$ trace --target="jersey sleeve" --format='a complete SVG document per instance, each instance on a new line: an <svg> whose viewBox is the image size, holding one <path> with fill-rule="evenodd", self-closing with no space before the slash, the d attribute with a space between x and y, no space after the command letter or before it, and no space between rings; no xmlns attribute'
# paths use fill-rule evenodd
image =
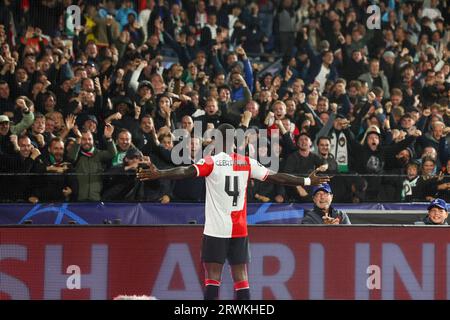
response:
<svg viewBox="0 0 450 320"><path fill-rule="evenodd" d="M249 159L251 168L251 173L250 178L252 178L263 181L266 180L266 179L269 174L269 170L259 163L257 160L251 158Z"/></svg>
<svg viewBox="0 0 450 320"><path fill-rule="evenodd" d="M204 158L199 160L194 166L196 168L197 172L197 177L206 177L210 175L214 167L214 162L211 156L208 156Z"/></svg>

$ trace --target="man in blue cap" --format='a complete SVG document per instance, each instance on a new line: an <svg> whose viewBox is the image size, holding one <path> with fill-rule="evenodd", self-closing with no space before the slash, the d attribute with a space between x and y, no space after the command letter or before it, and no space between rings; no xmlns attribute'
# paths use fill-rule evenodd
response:
<svg viewBox="0 0 450 320"><path fill-rule="evenodd" d="M301 222L301 224L351 224L350 220L346 213L335 209L331 207L333 196L331 188L327 182L322 184L318 185L313 188L313 197L314 205L313 209L306 212L304 217Z"/></svg>
<svg viewBox="0 0 450 320"><path fill-rule="evenodd" d="M432 200L429 205L427 209L428 210L428 214L423 220L423 222L427 225L448 225L447 220L448 214L447 205L446 203L443 199L437 198L433 200Z"/></svg>

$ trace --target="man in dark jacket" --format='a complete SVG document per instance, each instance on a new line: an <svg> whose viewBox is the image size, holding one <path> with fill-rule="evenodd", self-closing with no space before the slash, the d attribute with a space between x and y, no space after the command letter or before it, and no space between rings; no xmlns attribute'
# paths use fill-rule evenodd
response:
<svg viewBox="0 0 450 320"><path fill-rule="evenodd" d="M35 171L38 173L43 174L51 173L51 175L44 175L37 177L33 177L33 196L38 200L42 202L55 202L72 201L76 199L78 190L77 177L74 175L66 174L73 172L73 167L71 163L65 162L64 153L64 142L59 136L51 139L48 148L48 152L39 157L39 161Z"/></svg>
<svg viewBox="0 0 450 320"><path fill-rule="evenodd" d="M302 175L307 175L315 169L326 163L319 156L311 152L312 143L310 137L305 133L301 133L298 139L297 145L299 149L287 157L283 172L291 174ZM311 198L308 187L307 189L301 186L286 188L287 194L290 200L290 201L301 202L310 202Z"/></svg>
<svg viewBox="0 0 450 320"><path fill-rule="evenodd" d="M304 217L301 222L301 224L351 224L350 220L346 213L335 209L331 207L333 196L330 185L328 183L324 183L313 188L313 194L314 208L306 212Z"/></svg>
<svg viewBox="0 0 450 320"><path fill-rule="evenodd" d="M350 58L344 51L344 62L346 62L348 67L346 69L345 67L346 75L346 80L349 81L356 80L361 75L367 72L368 72L368 67L367 63L363 60L363 55L359 49L354 49L351 53L351 54Z"/></svg>
<svg viewBox="0 0 450 320"><path fill-rule="evenodd" d="M0 153L0 172L9 174L14 173L19 173L22 175L11 175L1 177L2 188L0 191L0 199L7 199L16 202L28 201L33 203L38 202L32 194L32 177L27 174L36 172L35 171L41 155L39 149L32 145L31 141L28 136L24 135L18 138L18 143L19 151L14 154L6 154Z"/></svg>
<svg viewBox="0 0 450 320"><path fill-rule="evenodd" d="M356 171L361 174L371 175L365 178L368 184L365 201L377 201L383 197L383 192L385 191L382 186L386 182L381 175L385 173L385 167L388 162L392 163L396 160L395 156L401 151L412 145L421 134L420 130L414 130L402 141L388 145L382 145L381 140L381 132L379 128L375 126L372 126L367 129L363 144L359 144L350 134L349 137L351 150L354 155L358 155L355 161Z"/></svg>

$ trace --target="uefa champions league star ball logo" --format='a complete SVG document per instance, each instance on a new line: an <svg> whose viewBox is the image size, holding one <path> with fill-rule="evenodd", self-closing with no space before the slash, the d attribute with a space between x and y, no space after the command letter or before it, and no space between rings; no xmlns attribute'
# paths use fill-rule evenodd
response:
<svg viewBox="0 0 450 320"><path fill-rule="evenodd" d="M76 222L77 224L86 225L89 223L68 209L68 204L64 203L59 207L51 205L49 206L44 206L40 204L35 205L19 222L19 224L25 223L23 221L29 220L34 217L44 215L50 213L57 213L56 220L55 218L54 224L60 224L62 223L64 216L71 220Z"/></svg>

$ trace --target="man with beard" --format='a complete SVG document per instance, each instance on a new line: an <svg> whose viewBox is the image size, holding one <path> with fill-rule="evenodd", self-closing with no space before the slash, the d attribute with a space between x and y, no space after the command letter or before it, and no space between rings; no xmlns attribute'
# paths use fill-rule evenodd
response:
<svg viewBox="0 0 450 320"><path fill-rule="evenodd" d="M107 150L99 150L95 147L92 134L90 131L85 130L81 133L78 131L76 132L77 140L74 146L68 154L68 159L73 163L75 163L75 172L79 174L77 177L79 188L77 200L80 201L100 201L101 197L100 196L103 184L102 178L99 174L104 172L103 163L111 160L116 155L117 150L112 138L114 127L110 124L106 124L104 131L104 136L106 140Z"/></svg>
<svg viewBox="0 0 450 320"><path fill-rule="evenodd" d="M132 146L132 137L131 133L127 130L126 129L122 129L119 133L117 137L117 141L116 145L117 151L116 155L113 157L112 161L112 165L113 167L117 166L121 166L128 150L136 147Z"/></svg>
<svg viewBox="0 0 450 320"><path fill-rule="evenodd" d="M65 147L64 142L60 137L55 137L50 140L47 154L40 157L40 161L37 167L36 172L44 174L47 173L52 173L52 175L39 176L33 184L33 194L38 201L49 202L57 202L70 201L76 199L76 194L78 190L76 177L72 175L66 175L66 173L71 171L73 167L71 163L64 161L64 153Z"/></svg>

